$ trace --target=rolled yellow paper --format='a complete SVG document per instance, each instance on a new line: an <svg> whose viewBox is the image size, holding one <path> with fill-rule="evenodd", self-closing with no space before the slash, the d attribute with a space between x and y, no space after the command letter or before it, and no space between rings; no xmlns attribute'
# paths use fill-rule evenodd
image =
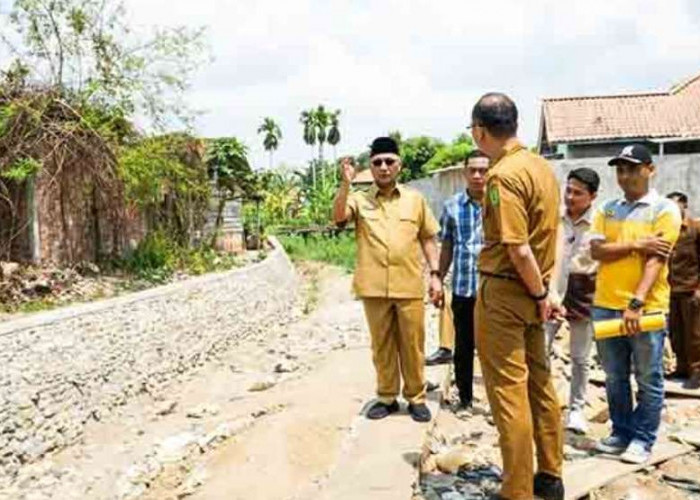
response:
<svg viewBox="0 0 700 500"><path fill-rule="evenodd" d="M611 319L609 320L603 320L594 322L594 335L596 339L602 339L615 337L624 335L622 319ZM666 327L666 318L664 314L658 313L641 316L640 324L641 332L648 332L662 329Z"/></svg>

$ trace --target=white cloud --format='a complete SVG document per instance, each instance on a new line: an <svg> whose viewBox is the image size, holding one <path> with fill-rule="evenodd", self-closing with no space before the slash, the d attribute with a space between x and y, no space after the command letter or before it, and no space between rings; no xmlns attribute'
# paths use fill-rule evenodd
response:
<svg viewBox="0 0 700 500"><path fill-rule="evenodd" d="M237 135L251 147L256 164L265 165L267 161L255 131L264 115L280 120L285 138L275 158L288 163L304 162L311 155L301 139L299 111L320 103L342 110L341 120L343 136L339 152L353 152L365 147L374 136L397 128L407 135L428 133L448 140L460 132L468 121L468 112L478 96L489 90L504 90L512 95L521 109L521 134L528 143L536 140L540 99L545 96L587 94L663 89L700 70L700 9L696 0L589 0L585 2L570 0L506 0L487 2L456 0L387 0L379 3L366 0L337 0L330 2L303 0L215 1L127 0L134 25L182 24L207 26L215 62L198 76L191 97L195 107L209 110L198 122L199 132L208 136Z"/></svg>

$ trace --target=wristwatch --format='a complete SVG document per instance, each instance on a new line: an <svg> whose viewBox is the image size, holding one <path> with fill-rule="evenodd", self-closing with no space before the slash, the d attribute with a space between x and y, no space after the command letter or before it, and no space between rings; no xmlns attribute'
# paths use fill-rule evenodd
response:
<svg viewBox="0 0 700 500"><path fill-rule="evenodd" d="M443 276L439 270L431 270L430 273L431 278L433 276L440 278Z"/></svg>
<svg viewBox="0 0 700 500"><path fill-rule="evenodd" d="M543 301L543 300L547 298L549 294L549 290L547 286L545 286L544 292L540 295L538 295L530 294L531 298L537 302Z"/></svg>
<svg viewBox="0 0 700 500"><path fill-rule="evenodd" d="M645 302L635 297L634 297L629 301L628 305L628 309L632 311L637 311L641 310L644 306Z"/></svg>

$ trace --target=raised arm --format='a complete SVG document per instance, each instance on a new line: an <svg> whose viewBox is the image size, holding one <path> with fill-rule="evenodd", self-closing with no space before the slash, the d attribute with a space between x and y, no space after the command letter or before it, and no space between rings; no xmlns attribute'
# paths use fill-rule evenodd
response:
<svg viewBox="0 0 700 500"><path fill-rule="evenodd" d="M347 222L354 215L348 205L348 197L352 181L356 174L351 158L345 158L341 163L341 182L333 203L333 222L337 225L342 225Z"/></svg>

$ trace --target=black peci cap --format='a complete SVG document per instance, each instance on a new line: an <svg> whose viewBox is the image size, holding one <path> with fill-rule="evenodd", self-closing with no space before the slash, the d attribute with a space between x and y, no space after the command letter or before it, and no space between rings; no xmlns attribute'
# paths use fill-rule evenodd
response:
<svg viewBox="0 0 700 500"><path fill-rule="evenodd" d="M381 154L394 154L399 155L399 148L397 142L393 138L389 137L378 137L372 142L370 153L370 157Z"/></svg>

